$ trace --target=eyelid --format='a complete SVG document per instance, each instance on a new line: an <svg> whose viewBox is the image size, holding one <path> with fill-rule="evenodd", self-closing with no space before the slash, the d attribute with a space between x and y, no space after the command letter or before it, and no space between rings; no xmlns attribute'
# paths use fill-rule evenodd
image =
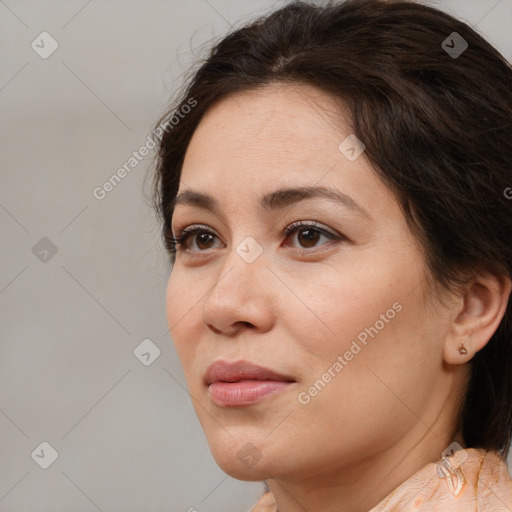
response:
<svg viewBox="0 0 512 512"><path fill-rule="evenodd" d="M172 229L172 233L173 237L179 238L180 237L184 234L193 232L194 231L199 229L210 232L218 236L218 233L214 229L209 226L205 224L192 224L188 225L184 226L186 227L176 229L177 233L177 235L174 234L176 230Z"/></svg>
<svg viewBox="0 0 512 512"><path fill-rule="evenodd" d="M335 238L344 236L339 233L316 221L296 221L285 228L284 232L287 236L297 229L301 227L309 227L314 229L330 237Z"/></svg>

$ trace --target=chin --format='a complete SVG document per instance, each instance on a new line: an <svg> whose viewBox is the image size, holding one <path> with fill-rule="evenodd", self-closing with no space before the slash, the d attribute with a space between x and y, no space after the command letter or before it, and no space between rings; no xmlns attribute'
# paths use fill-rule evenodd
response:
<svg viewBox="0 0 512 512"><path fill-rule="evenodd" d="M263 481L270 477L269 472L264 462L264 456L254 446L248 443L238 450L233 450L232 446L228 448L224 447L220 447L216 449L211 450L213 456L218 466L227 474L236 479L246 481Z"/></svg>
<svg viewBox="0 0 512 512"><path fill-rule="evenodd" d="M246 436L236 434L232 437L224 431L222 433L218 432L213 435L207 435L207 439L212 456L219 467L226 473L236 479L247 481L262 481L269 478L272 471L272 464L267 455L268 451L267 447L263 447L247 440Z"/></svg>

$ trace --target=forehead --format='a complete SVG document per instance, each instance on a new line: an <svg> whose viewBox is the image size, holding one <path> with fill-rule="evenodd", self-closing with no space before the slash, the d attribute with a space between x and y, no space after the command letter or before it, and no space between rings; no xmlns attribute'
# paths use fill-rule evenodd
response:
<svg viewBox="0 0 512 512"><path fill-rule="evenodd" d="M179 191L191 189L216 196L220 204L227 203L238 209L245 209L273 190L291 187L327 186L351 196L366 210L372 202L374 210L392 201L390 192L382 183L363 154L351 162L338 148L351 132L345 109L329 95L311 86L299 84L274 84L262 88L243 91L227 96L208 109L193 135L184 160Z"/></svg>
<svg viewBox="0 0 512 512"><path fill-rule="evenodd" d="M197 128L189 145L184 164L185 171L195 162L210 159L214 166L221 158L225 163L240 162L266 165L269 160L282 164L287 160L296 164L309 161L317 152L315 147L321 138L325 141L321 150L335 155L342 133L350 131L343 124L343 117L339 115L340 108L331 97L319 90L310 86L295 84L273 84L260 88L237 92L224 98L209 108Z"/></svg>

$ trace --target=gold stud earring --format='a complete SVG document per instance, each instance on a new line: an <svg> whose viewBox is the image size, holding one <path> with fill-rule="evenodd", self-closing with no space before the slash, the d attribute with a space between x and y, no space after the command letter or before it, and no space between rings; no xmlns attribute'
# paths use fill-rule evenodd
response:
<svg viewBox="0 0 512 512"><path fill-rule="evenodd" d="M463 343L460 343L457 350L461 356L466 355L468 351Z"/></svg>

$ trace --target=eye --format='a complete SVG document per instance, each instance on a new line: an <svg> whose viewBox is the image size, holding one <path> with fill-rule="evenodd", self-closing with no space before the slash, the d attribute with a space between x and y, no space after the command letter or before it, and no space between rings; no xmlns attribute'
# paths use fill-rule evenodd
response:
<svg viewBox="0 0 512 512"><path fill-rule="evenodd" d="M170 236L170 240L171 252L176 253L186 251L192 253L206 253L208 250L223 247L223 245L216 233L207 226L199 225L192 225L179 231L177 235ZM326 245L329 241L336 240L341 240L343 237L321 226L314 222L307 222L301 221L288 226L284 231L285 239L294 241L290 244L288 243L284 245L307 252L313 252L307 250Z"/></svg>
<svg viewBox="0 0 512 512"><path fill-rule="evenodd" d="M219 242L219 240L216 234L207 227L199 225L193 225L182 230L175 236L170 236L171 252L180 252L186 250L193 252L202 252L219 247L219 245L214 245Z"/></svg>
<svg viewBox="0 0 512 512"><path fill-rule="evenodd" d="M342 238L340 236L324 228L313 222L297 222L287 227L285 231L286 239L290 238L295 241L299 245L293 244L291 246L299 249L310 249L319 246L324 245L331 240L338 240Z"/></svg>

